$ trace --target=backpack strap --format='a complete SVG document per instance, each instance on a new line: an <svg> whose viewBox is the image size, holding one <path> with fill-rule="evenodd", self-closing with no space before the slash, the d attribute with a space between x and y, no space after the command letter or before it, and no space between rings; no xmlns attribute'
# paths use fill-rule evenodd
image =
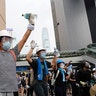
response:
<svg viewBox="0 0 96 96"><path fill-rule="evenodd" d="M54 73L51 80L51 85L54 85L56 80L58 76L60 71L58 70L57 69L56 76L54 78Z"/></svg>
<svg viewBox="0 0 96 96"><path fill-rule="evenodd" d="M9 51L13 57L14 59L15 62L16 60L16 56L13 50L9 50Z"/></svg>
<svg viewBox="0 0 96 96"><path fill-rule="evenodd" d="M58 69L55 77L55 80L58 76L60 71Z"/></svg>

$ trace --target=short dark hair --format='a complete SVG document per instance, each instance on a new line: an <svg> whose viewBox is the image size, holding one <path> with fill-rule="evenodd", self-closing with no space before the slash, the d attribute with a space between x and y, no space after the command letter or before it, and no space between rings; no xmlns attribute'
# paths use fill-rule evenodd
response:
<svg viewBox="0 0 96 96"><path fill-rule="evenodd" d="M3 37L2 35L0 38L0 43Z"/></svg>

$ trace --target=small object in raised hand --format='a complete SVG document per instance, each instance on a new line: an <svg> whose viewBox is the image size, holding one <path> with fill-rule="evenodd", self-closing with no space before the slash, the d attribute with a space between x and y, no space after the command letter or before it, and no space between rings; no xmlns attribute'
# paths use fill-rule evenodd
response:
<svg viewBox="0 0 96 96"><path fill-rule="evenodd" d="M21 15L24 16L25 19L28 19L29 23L33 25L35 25L35 18L38 16L36 14L28 13L24 14Z"/></svg>
<svg viewBox="0 0 96 96"><path fill-rule="evenodd" d="M59 57L60 55L60 54L57 48L54 48L54 56Z"/></svg>

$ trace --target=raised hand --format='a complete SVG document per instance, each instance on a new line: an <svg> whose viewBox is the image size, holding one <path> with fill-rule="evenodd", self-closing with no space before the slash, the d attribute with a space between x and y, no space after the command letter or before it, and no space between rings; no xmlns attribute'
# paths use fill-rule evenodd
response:
<svg viewBox="0 0 96 96"><path fill-rule="evenodd" d="M28 19L30 24L35 25L35 18L38 16L35 14L30 13L29 18L30 19Z"/></svg>
<svg viewBox="0 0 96 96"><path fill-rule="evenodd" d="M60 54L57 48L54 48L54 56L59 57L60 55Z"/></svg>
<svg viewBox="0 0 96 96"><path fill-rule="evenodd" d="M30 43L31 47L31 49L34 49L37 45L37 44L33 39Z"/></svg>

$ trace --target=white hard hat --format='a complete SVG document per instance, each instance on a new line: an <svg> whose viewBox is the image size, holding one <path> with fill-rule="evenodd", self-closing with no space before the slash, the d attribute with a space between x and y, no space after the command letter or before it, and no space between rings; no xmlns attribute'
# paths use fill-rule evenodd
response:
<svg viewBox="0 0 96 96"><path fill-rule="evenodd" d="M0 37L3 36L7 36L13 38L10 33L9 31L5 30L1 30L0 33Z"/></svg>
<svg viewBox="0 0 96 96"><path fill-rule="evenodd" d="M46 51L46 49L41 47L38 47L36 50L36 54L40 51Z"/></svg>

